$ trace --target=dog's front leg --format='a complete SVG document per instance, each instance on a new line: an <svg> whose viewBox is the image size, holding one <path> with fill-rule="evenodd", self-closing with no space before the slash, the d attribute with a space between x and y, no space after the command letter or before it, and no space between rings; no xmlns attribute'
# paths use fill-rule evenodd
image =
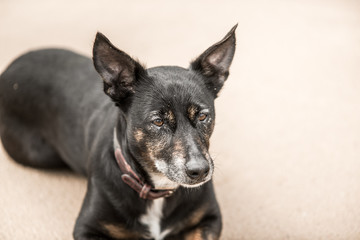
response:
<svg viewBox="0 0 360 240"><path fill-rule="evenodd" d="M125 223L120 221L119 219L125 219L119 216L120 213L113 208L113 205L106 196L110 192L104 192L106 191L105 187L94 178L90 178L88 185L88 189L78 218L74 229L73 236L75 240L121 240L140 239L140 235L136 232L125 227ZM127 217L131 214L127 214L126 209L124 209L124 211ZM117 194L114 199L121 199ZM130 220L130 217L125 218Z"/></svg>
<svg viewBox="0 0 360 240"><path fill-rule="evenodd" d="M221 216L214 216L207 218L202 221L196 226L192 228L180 233L179 235L173 236L169 236L165 239L168 240L218 240L220 237L222 226Z"/></svg>
<svg viewBox="0 0 360 240"><path fill-rule="evenodd" d="M74 238L77 240L111 240L108 238L99 237L93 236L90 236L86 237L82 237Z"/></svg>
<svg viewBox="0 0 360 240"><path fill-rule="evenodd" d="M184 239L187 240L215 240L219 239L221 230L221 226L219 227L217 222L213 222L215 223L203 225L196 228L186 233L185 234Z"/></svg>

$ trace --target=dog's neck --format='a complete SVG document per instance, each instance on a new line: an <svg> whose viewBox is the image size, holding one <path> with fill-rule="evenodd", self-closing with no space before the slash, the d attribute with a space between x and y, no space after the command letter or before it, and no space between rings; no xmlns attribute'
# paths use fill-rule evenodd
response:
<svg viewBox="0 0 360 240"><path fill-rule="evenodd" d="M118 126L114 127L113 134L113 139L114 153L117 148L119 148L120 149L123 156L126 162L131 168L137 176L138 176L145 182L149 182L150 177L148 175L138 162L135 159L128 148L125 146L127 146L127 142L126 137L122 134L126 131L118 124Z"/></svg>
<svg viewBox="0 0 360 240"><path fill-rule="evenodd" d="M113 141L114 149L115 151L116 147L120 148L123 155L126 160L126 161L136 173L138 175L146 181L148 182L150 178L146 172L142 167L138 161L134 158L130 151L127 147L128 146L128 142L126 136L125 137L126 130L127 120L126 122L125 116L120 113L120 114L118 118L117 124L114 128L113 135Z"/></svg>
<svg viewBox="0 0 360 240"><path fill-rule="evenodd" d="M144 177L135 172L133 169L124 157L122 149L117 135L117 130L115 126L113 135L114 151L115 157L119 167L122 172L122 176L121 177L124 182L130 187L134 190L139 193L139 197L145 199L153 200L158 198L167 197L173 194L173 190L159 190L152 188L150 184L146 181Z"/></svg>

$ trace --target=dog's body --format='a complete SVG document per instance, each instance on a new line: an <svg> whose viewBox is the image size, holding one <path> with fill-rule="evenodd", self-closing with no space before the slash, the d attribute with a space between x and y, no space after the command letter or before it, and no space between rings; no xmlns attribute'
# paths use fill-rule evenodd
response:
<svg viewBox="0 0 360 240"><path fill-rule="evenodd" d="M213 102L227 77L235 47L234 27L222 41L214 45L192 63L190 69L175 67L157 67L146 70L126 54L117 49L102 35L98 33L94 46L94 63L97 73L90 59L65 50L48 49L28 53L15 60L0 77L0 132L3 145L11 157L18 162L32 167L47 168L66 166L88 177L88 190L74 232L74 239L218 239L221 231L221 216L212 185L213 163L208 153L209 139L213 129L215 115ZM170 189L174 194L153 200L140 198L138 192L123 180L126 173L120 169L114 153L117 145L121 149L122 155L135 173L156 193ZM104 82L105 95L101 90L101 77Z"/></svg>

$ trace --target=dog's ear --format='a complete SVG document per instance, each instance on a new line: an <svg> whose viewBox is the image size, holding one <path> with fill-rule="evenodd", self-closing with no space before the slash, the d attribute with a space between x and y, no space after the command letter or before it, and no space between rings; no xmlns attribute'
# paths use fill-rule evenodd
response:
<svg viewBox="0 0 360 240"><path fill-rule="evenodd" d="M93 47L93 60L95 68L102 78L104 82L104 92L111 97L117 104L122 105L126 103L129 98L135 91L135 85L141 74L145 73L144 68L136 61L124 52L116 48L103 34L98 32Z"/></svg>
<svg viewBox="0 0 360 240"><path fill-rule="evenodd" d="M215 98L222 87L229 74L229 69L232 62L235 51L236 42L235 33L237 27L237 23L227 34L221 41L213 45L209 48L203 53L195 60L191 63L190 68L198 72L204 76L206 83L208 87L213 93Z"/></svg>

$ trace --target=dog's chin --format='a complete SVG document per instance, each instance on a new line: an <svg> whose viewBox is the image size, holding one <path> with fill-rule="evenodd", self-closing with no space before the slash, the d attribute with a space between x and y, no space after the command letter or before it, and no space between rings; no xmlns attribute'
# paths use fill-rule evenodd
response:
<svg viewBox="0 0 360 240"><path fill-rule="evenodd" d="M168 178L168 177L161 173L152 173L154 174L150 174L151 178L152 181L155 188L160 190L169 189L176 189L180 184Z"/></svg>

